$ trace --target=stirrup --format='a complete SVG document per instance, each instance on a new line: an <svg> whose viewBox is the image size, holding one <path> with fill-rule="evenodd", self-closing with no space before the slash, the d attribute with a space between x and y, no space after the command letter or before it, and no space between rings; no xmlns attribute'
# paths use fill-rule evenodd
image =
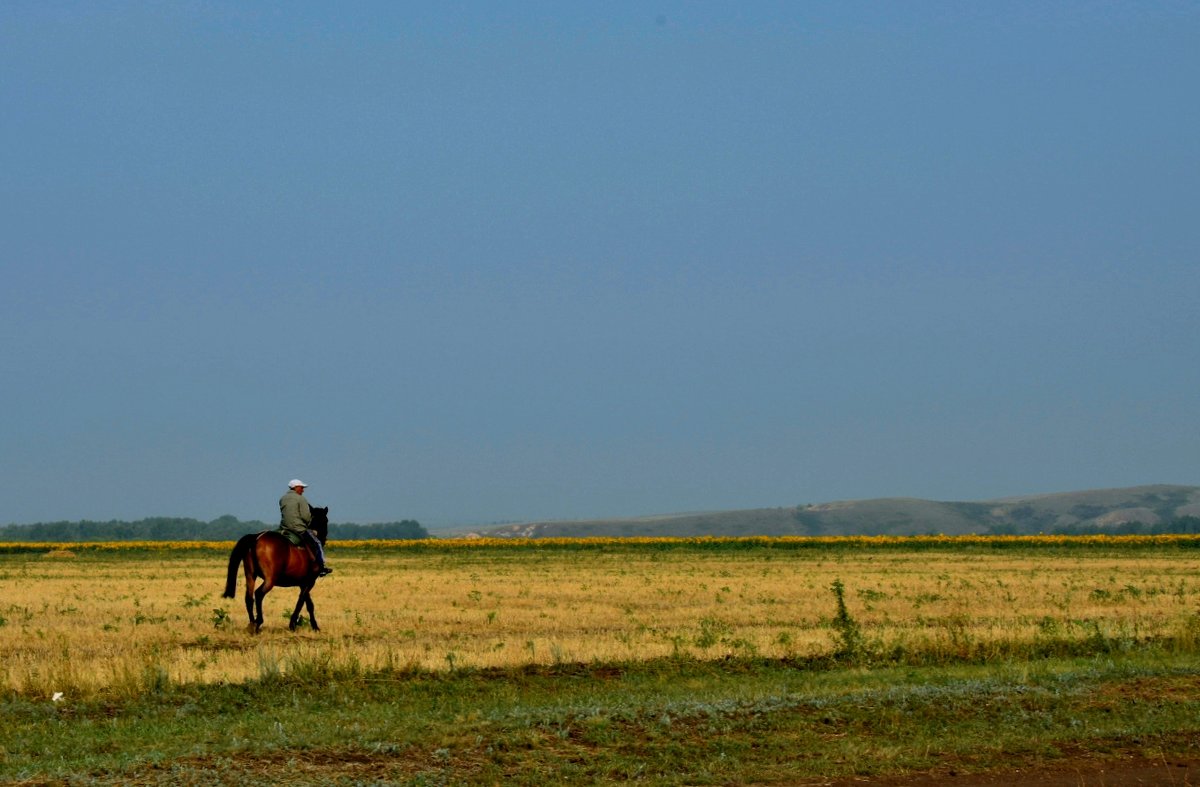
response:
<svg viewBox="0 0 1200 787"><path fill-rule="evenodd" d="M323 566L318 570L317 575L318 577L322 577L327 575L333 572L333 569L327 566Z"/></svg>

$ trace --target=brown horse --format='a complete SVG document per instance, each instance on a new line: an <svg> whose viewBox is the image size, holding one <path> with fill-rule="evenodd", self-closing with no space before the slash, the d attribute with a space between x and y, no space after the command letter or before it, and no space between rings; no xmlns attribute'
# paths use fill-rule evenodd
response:
<svg viewBox="0 0 1200 787"><path fill-rule="evenodd" d="M251 631L257 633L261 630L263 619L262 605L264 596L275 586L300 588L299 596L288 626L293 631L297 628L302 607L306 606L311 626L314 631L319 630L310 593L318 577L317 562L307 546L295 546L277 530L244 535L236 544L230 556L224 598L234 598L239 564L243 567L246 580L245 601ZM317 535L322 545L326 543L328 532L328 508L313 507L310 527ZM255 590L255 577L263 579L262 584Z"/></svg>

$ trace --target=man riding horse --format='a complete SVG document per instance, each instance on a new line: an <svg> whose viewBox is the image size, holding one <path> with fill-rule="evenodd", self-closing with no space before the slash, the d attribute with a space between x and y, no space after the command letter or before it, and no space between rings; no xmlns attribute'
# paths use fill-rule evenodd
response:
<svg viewBox="0 0 1200 787"><path fill-rule="evenodd" d="M294 543L300 546L306 542L314 551L319 568L317 576L326 576L334 570L326 565L323 547L318 537L309 527L312 521L311 507L303 495L307 484L298 479L294 479L289 482L289 490L281 497L279 504L281 515L280 531Z"/></svg>
<svg viewBox="0 0 1200 787"><path fill-rule="evenodd" d="M230 555L224 597L234 599L239 566L245 574L245 601L251 632L258 633L263 625L263 599L273 587L297 587L300 591L294 610L289 620L289 628L294 631L301 623L300 611L307 607L311 629L318 631L311 592L318 578L320 565L313 552L320 554L322 546L328 535L328 507L310 507L302 495L304 484L296 479L292 495L286 504L281 500L281 512L285 521L294 520L303 527L306 521L311 525L304 536L283 528L244 535L236 543ZM316 550L310 550L299 542L314 535ZM256 587L256 578L263 579L262 583ZM327 568L321 574L329 573Z"/></svg>

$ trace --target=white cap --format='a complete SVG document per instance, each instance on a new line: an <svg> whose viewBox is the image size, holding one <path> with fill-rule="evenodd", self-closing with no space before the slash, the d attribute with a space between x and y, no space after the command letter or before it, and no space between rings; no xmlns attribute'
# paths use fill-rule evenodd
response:
<svg viewBox="0 0 1200 787"><path fill-rule="evenodd" d="M302 487L306 487L309 485L304 482L298 479L292 479L288 484L289 488Z"/></svg>

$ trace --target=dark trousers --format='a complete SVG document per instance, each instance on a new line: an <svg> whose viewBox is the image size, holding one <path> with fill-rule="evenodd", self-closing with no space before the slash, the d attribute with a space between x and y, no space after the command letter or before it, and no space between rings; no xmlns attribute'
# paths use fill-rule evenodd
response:
<svg viewBox="0 0 1200 787"><path fill-rule="evenodd" d="M325 566L325 557L323 547L315 532L311 530L306 530L305 535L314 547L318 562L320 567Z"/></svg>

